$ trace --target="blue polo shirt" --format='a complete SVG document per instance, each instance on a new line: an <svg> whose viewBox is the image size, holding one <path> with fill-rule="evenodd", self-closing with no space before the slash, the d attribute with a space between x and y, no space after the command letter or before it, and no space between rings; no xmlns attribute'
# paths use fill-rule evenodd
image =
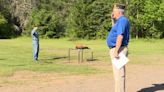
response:
<svg viewBox="0 0 164 92"><path fill-rule="evenodd" d="M124 16L122 16L118 18L115 23L112 27L108 34L107 41L108 48L109 46L111 48L116 46L116 42L118 34L119 35L123 35L122 47L123 46L128 45L129 41L130 25L129 20Z"/></svg>

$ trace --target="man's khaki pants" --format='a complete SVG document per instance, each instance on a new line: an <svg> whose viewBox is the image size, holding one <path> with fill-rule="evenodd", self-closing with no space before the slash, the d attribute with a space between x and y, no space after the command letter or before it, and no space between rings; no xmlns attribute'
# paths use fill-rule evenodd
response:
<svg viewBox="0 0 164 92"><path fill-rule="evenodd" d="M115 83L115 92L125 92L125 76L126 78L125 74L126 76L125 66L120 69L121 70L118 69L113 65L112 64L114 77ZM128 50L127 46L123 46L125 47L121 47L119 50L119 54L122 53L126 56L128 56ZM113 49L110 49L110 55L112 61L114 58L114 54L115 48L111 48Z"/></svg>

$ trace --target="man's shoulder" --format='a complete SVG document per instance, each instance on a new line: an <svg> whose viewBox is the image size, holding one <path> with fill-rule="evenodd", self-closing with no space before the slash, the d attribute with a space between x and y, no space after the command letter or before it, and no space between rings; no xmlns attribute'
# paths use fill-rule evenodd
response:
<svg viewBox="0 0 164 92"><path fill-rule="evenodd" d="M31 33L34 33L35 31L36 30L32 30Z"/></svg>
<svg viewBox="0 0 164 92"><path fill-rule="evenodd" d="M129 24L129 21L127 17L123 16L119 19L119 22L127 24Z"/></svg>
<svg viewBox="0 0 164 92"><path fill-rule="evenodd" d="M31 32L31 34L36 34L37 33L36 30L33 29Z"/></svg>
<svg viewBox="0 0 164 92"><path fill-rule="evenodd" d="M127 17L123 16L121 16L120 20L123 21L129 21Z"/></svg>

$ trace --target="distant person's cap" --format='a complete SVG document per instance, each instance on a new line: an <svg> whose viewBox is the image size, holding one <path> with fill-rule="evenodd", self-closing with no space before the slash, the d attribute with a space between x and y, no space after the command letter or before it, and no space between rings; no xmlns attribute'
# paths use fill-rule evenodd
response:
<svg viewBox="0 0 164 92"><path fill-rule="evenodd" d="M124 9L123 10L127 7L123 4L114 4L114 8L120 9Z"/></svg>

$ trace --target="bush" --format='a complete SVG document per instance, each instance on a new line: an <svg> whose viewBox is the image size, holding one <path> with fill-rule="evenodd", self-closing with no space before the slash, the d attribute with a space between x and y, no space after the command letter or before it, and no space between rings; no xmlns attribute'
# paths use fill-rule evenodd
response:
<svg viewBox="0 0 164 92"><path fill-rule="evenodd" d="M31 29L32 31L32 26L34 25L38 25L39 27L39 31L38 31L41 36L41 37L46 38L59 38L64 36L65 31L64 27L65 25L63 21L61 20L63 20L57 13L53 13L53 11L48 11L44 9L40 9L42 10L35 10L32 15L29 22L26 30L28 31L24 32L25 35L30 35Z"/></svg>
<svg viewBox="0 0 164 92"><path fill-rule="evenodd" d="M12 34L11 29L11 24L9 24L5 18L3 18L5 17L0 14L0 39L2 39L11 38Z"/></svg>

